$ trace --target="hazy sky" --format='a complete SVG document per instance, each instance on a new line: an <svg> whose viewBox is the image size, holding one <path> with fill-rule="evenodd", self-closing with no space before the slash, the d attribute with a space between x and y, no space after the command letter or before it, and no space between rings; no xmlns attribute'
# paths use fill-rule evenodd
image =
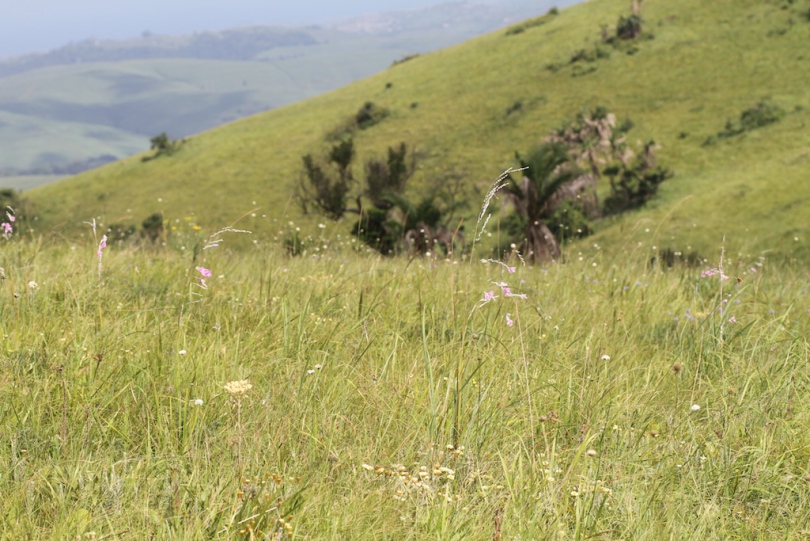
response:
<svg viewBox="0 0 810 541"><path fill-rule="evenodd" d="M140 35L144 30L158 34L175 34L222 29L249 24L299 25L343 18L361 14L421 7L440 3L444 0L151 0L0 0L0 58L55 48L70 42L91 38L104 39L117 39Z"/></svg>

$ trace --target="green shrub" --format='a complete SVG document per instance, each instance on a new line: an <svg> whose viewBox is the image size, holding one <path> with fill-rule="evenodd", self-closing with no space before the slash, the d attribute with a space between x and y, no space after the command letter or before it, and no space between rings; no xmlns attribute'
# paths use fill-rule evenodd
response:
<svg viewBox="0 0 810 541"><path fill-rule="evenodd" d="M593 230L588 218L582 208L572 200L567 200L555 209L548 221L548 227L560 243L563 244L574 239L578 239L586 237L592 234Z"/></svg>
<svg viewBox="0 0 810 541"><path fill-rule="evenodd" d="M150 139L150 149L155 151L153 155L143 157L142 161L146 162L157 158L161 156L169 156L176 152L185 141L186 140L171 140L165 132L162 133Z"/></svg>
<svg viewBox="0 0 810 541"><path fill-rule="evenodd" d="M133 224L115 223L109 225L106 230L106 234L108 238L108 242L110 245L123 242L130 238L136 231L136 226Z"/></svg>
<svg viewBox="0 0 810 541"><path fill-rule="evenodd" d="M164 228L163 214L158 212L151 215L142 222L142 236L154 243L164 236L165 229Z"/></svg>
<svg viewBox="0 0 810 541"><path fill-rule="evenodd" d="M650 266L658 265L661 267L671 268L678 265L694 268L699 267L703 265L704 259L696 252L691 252L687 254L667 248L660 250L658 254L650 259Z"/></svg>
<svg viewBox="0 0 810 541"><path fill-rule="evenodd" d="M783 118L785 113L779 106L765 102L759 102L758 104L742 112L740 119L740 125L743 130L750 130L755 129L777 122Z"/></svg>
<svg viewBox="0 0 810 541"><path fill-rule="evenodd" d="M633 40L640 36L642 31L642 20L640 15L634 13L627 17L621 16L620 17L616 27L616 37L621 40Z"/></svg>
<svg viewBox="0 0 810 541"><path fill-rule="evenodd" d="M621 163L609 167L604 170L604 174L610 178L611 193L604 202L605 214L614 214L640 207L655 196L660 184L674 175L669 169L656 165L654 156L655 142L650 140L644 146L643 152L630 164Z"/></svg>
<svg viewBox="0 0 810 541"><path fill-rule="evenodd" d="M760 128L779 121L784 117L785 111L778 106L762 100L752 107L743 111L738 122L727 121L724 129L716 134L708 137L704 142L702 146L710 146L715 144L721 139L729 138L740 135L746 132Z"/></svg>
<svg viewBox="0 0 810 541"><path fill-rule="evenodd" d="M389 112L387 109L379 107L369 100L359 109L355 115L355 122L358 128L362 130L366 129L378 123L388 116Z"/></svg>
<svg viewBox="0 0 810 541"><path fill-rule="evenodd" d="M507 107L504 114L507 117L513 114L521 112L523 109L523 100L517 100L508 107Z"/></svg>

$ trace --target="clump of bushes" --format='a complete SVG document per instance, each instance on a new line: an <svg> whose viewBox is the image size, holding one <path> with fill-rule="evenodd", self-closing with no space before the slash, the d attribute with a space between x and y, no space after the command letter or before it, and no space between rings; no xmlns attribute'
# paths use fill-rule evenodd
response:
<svg viewBox="0 0 810 541"><path fill-rule="evenodd" d="M163 237L165 232L163 214L158 212L159 213L154 213L145 219L142 223L142 233L144 237L154 243L159 239Z"/></svg>
<svg viewBox="0 0 810 541"><path fill-rule="evenodd" d="M150 150L154 150L154 154L141 158L144 162L152 160L162 156L169 156L175 153L186 140L171 140L168 136L166 132L162 132L162 133L150 139Z"/></svg>
<svg viewBox="0 0 810 541"><path fill-rule="evenodd" d="M388 109L377 105L373 102L367 100L360 108L357 112L346 119L327 134L326 139L330 141L339 141L344 140L352 136L359 130L365 130L377 124L386 118L391 113Z"/></svg>
<svg viewBox="0 0 810 541"><path fill-rule="evenodd" d="M585 64L591 64L597 62L598 60L610 58L610 52L603 47L597 45L592 49L579 49L573 53L568 61L564 63L551 63L546 65L546 69L550 71L555 72L565 67L574 65L574 69L571 75L577 76L596 71L596 66L581 67Z"/></svg>
<svg viewBox="0 0 810 541"><path fill-rule="evenodd" d="M648 142L637 156L626 144L626 133L634 126L630 120L618 123L616 117L603 107L597 107L591 111L581 114L574 120L553 131L525 157L517 156L522 171L520 180L510 177L504 189L505 197L515 210L502 221L511 239L524 258L536 261L559 258L561 252L560 247L566 241L586 236L592 233L590 221L603 215L621 212L642 206L655 195L660 184L672 176L672 172L656 164L654 142ZM611 192L601 207L596 194L597 181L604 175L610 177Z"/></svg>
<svg viewBox="0 0 810 541"><path fill-rule="evenodd" d="M658 255L651 258L649 263L651 267L657 264L661 267L671 268L678 265L694 268L699 267L703 265L704 259L696 252L684 253L680 251L673 250L670 248L666 248L659 251Z"/></svg>
<svg viewBox="0 0 810 541"><path fill-rule="evenodd" d="M723 130L705 140L703 146L709 146L718 142L718 140L738 136L748 131L754 130L780 121L786 114L784 110L776 105L765 101L761 101L752 107L743 111L740 116L739 120L735 122L728 120Z"/></svg>
<svg viewBox="0 0 810 541"><path fill-rule="evenodd" d="M141 222L141 230L137 231L135 224L127 223L114 223L107 226L105 232L108 238L108 244L122 244L132 241L147 240L153 244L165 237L165 232L164 221L162 213L154 213Z"/></svg>
<svg viewBox="0 0 810 541"><path fill-rule="evenodd" d="M388 109L380 107L368 100L355 114L355 122L358 128L362 130L366 129L380 122L389 115Z"/></svg>
<svg viewBox="0 0 810 541"><path fill-rule="evenodd" d="M611 194L605 199L604 206L605 214L614 214L640 207L655 196L660 184L674 175L669 169L657 165L654 153L655 141L650 141L645 144L642 152L633 160L628 163L621 163L605 168L604 173L610 178Z"/></svg>
<svg viewBox="0 0 810 541"><path fill-rule="evenodd" d="M312 155L302 156L303 172L297 191L298 200L304 213L314 210L332 220L338 220L348 213L359 217L352 227L352 233L357 239L385 255L391 255L401 251L424 253L439 245L452 252L453 235L448 233L447 223L458 206L456 199L449 194L442 183L440 188L423 194L414 201L406 195L407 184L416 170L417 156L403 143L395 147L389 147L386 159L371 158L365 162L362 182L355 179L352 166L355 155L353 139L347 139L333 145L325 162L316 160ZM295 255L300 253L300 239L293 237L285 241L288 253Z"/></svg>
<svg viewBox="0 0 810 541"><path fill-rule="evenodd" d="M616 38L620 40L633 40L639 37L642 32L642 20L640 15L636 13L633 13L626 17L621 15L616 26Z"/></svg>
<svg viewBox="0 0 810 541"><path fill-rule="evenodd" d="M108 243L110 245L123 243L132 237L136 232L136 228L134 224L118 223L113 223L108 226L106 230L106 234L108 238Z"/></svg>

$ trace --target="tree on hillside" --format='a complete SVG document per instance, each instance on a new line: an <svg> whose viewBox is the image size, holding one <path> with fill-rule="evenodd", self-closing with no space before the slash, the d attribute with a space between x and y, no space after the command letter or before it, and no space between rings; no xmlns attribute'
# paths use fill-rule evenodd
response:
<svg viewBox="0 0 810 541"><path fill-rule="evenodd" d="M158 135L150 138L150 149L156 152L151 156L146 156L141 159L145 162L162 156L167 156L172 154L179 149L181 144L185 142L185 140L171 140L165 131Z"/></svg>
<svg viewBox="0 0 810 541"><path fill-rule="evenodd" d="M651 141L644 145L637 156L627 145L626 134L632 127L632 122L617 123L616 116L603 107L596 107L550 133L526 160L519 158L520 166L526 168L520 182L510 178L507 197L517 211L507 218L505 224L524 256L536 261L556 258L560 255L559 245L566 239L584 236L590 233L589 220L600 217L603 213L613 214L640 207L655 195L661 183L672 176L672 172L656 163L655 143ZM601 208L596 195L596 186L603 174L610 178L610 194Z"/></svg>
<svg viewBox="0 0 810 541"><path fill-rule="evenodd" d="M303 157L303 172L297 191L298 199L305 214L311 208L333 220L338 220L348 213L360 216L351 230L355 236L385 255L398 252L403 241L408 241L410 251L425 254L438 244L444 247L447 252L452 251L453 239L448 237L448 232L444 222L458 206L455 197L448 196L451 192L441 187L425 194L415 202L405 195L408 182L417 169L418 157L403 143L396 147L389 147L385 159L371 158L364 165L363 183L356 181L351 170L355 154L352 139L347 139L332 146L325 164L318 163L310 154Z"/></svg>
<svg viewBox="0 0 810 541"><path fill-rule="evenodd" d="M606 168L604 172L610 177L611 195L605 199L604 208L606 214L613 214L640 207L656 195L660 183L672 177L672 172L668 169L657 165L655 154L656 145L654 141L649 141L643 145L643 149L632 162L619 163Z"/></svg>
<svg viewBox="0 0 810 541"><path fill-rule="evenodd" d="M351 170L351 166L355 153L352 139L347 139L336 144L331 148L326 166L317 163L311 154L303 156L304 175L299 182L297 195L303 211L307 213L309 205L313 206L330 219L338 220L347 212L360 212L360 199L356 200L356 208L347 207L350 192L355 183Z"/></svg>
<svg viewBox="0 0 810 541"><path fill-rule="evenodd" d="M589 173L579 168L570 155L566 145L559 142L548 141L539 145L524 159L517 157L523 169L521 178L517 180L510 176L508 184L505 189L507 201L511 203L516 211L507 227L519 234L520 244L518 248L525 258L534 261L543 261L560 257L560 243L549 225L558 209L566 202L581 196L593 187L594 179Z"/></svg>
<svg viewBox="0 0 810 541"><path fill-rule="evenodd" d="M601 167L613 158L624 162L629 159L624 146L623 134L630 129L630 124L617 128L615 115L608 112L606 108L599 106L591 111L579 114L575 121L566 124L550 133L545 141L563 144L575 162L581 166L587 166L595 180L601 176Z"/></svg>

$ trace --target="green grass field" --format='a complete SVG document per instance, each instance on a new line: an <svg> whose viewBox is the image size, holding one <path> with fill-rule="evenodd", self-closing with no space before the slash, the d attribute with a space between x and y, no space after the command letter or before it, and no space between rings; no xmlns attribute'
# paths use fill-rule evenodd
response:
<svg viewBox="0 0 810 541"><path fill-rule="evenodd" d="M0 426L6 442L0 450L0 538L5 539L726 539L807 539L810 520L810 372L808 275L806 267L725 257L721 269L732 278L700 277L700 270L649 268L645 248L618 259L593 248L567 264L533 268L519 265L513 275L500 264L471 260L383 259L353 251L351 242L327 228L320 258L288 258L273 244L255 244L252 251L229 251L233 236L192 262L191 250L105 250L101 266L94 245L54 242L3 244L0 310L4 322L0 374ZM206 289L199 287L197 265L212 270ZM243 393L225 385L245 380L253 387ZM720 266L720 245L706 268ZM508 297L496 282L507 283L518 296ZM497 298L481 303L488 290Z"/></svg>
<svg viewBox="0 0 810 541"><path fill-rule="evenodd" d="M800 540L810 538L810 324L807 159L807 65L801 46L810 31L795 2L644 2L655 35L632 56L617 52L595 63L597 70L573 78L573 68L545 69L598 40L599 23L612 23L628 8L623 1L594 0L512 36L502 31L444 51L418 57L340 91L234 123L192 138L173 155L143 162L138 157L25 193L39 210L31 232L0 241L0 316L4 322L0 355L0 468L0 539L469 539ZM584 108L602 104L635 121L631 136L660 142L659 160L677 173L642 210L597 223L597 235L564 247L562 262L535 266L490 260L489 244L501 239L496 198L487 237L455 258L381 258L348 235L350 224L300 216L291 196L303 154L325 149L324 135L369 99L392 110L389 117L355 139L363 157L403 140L428 152L412 191L423 189L449 171L465 172L472 201L466 230L473 232L479 203L472 186L484 188L549 129ZM98 238L84 222L138 222L154 211L163 211L168 231L157 247L135 243L98 250ZM705 146L703 142L763 98L787 112L780 122ZM663 268L649 260L664 248L700 253L700 266ZM312 241L302 257L287 256L282 240L297 229ZM213 233L225 223L253 234ZM520 99L525 105L517 118L503 112Z"/></svg>

